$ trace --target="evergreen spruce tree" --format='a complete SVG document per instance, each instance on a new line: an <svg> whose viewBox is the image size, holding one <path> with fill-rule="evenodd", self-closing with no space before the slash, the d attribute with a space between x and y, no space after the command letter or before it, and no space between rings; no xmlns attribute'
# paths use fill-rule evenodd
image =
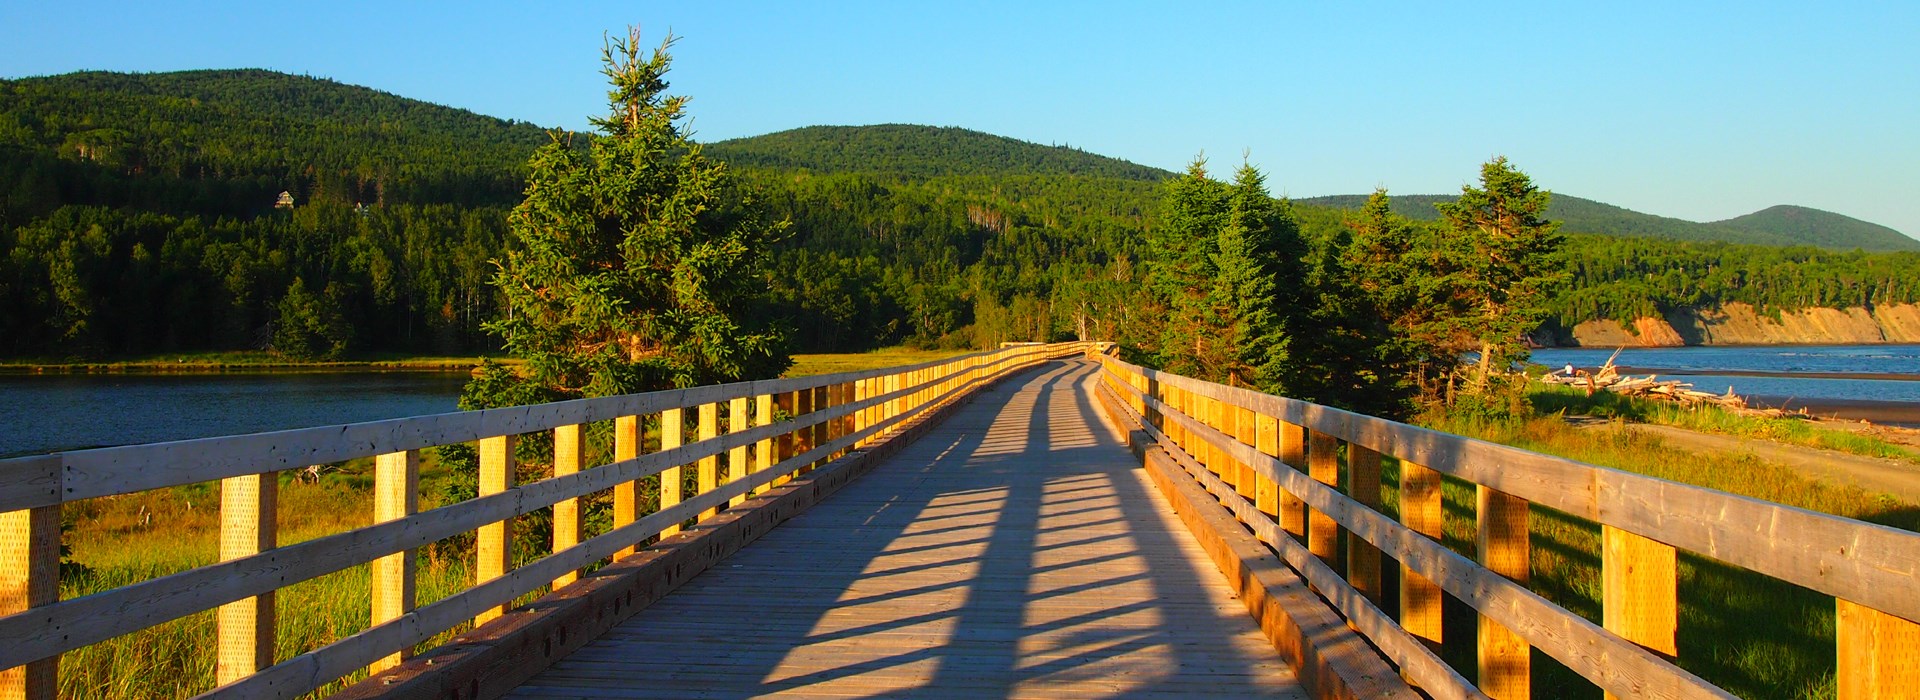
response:
<svg viewBox="0 0 1920 700"><path fill-rule="evenodd" d="M724 164L706 158L681 125L687 97L666 95L672 36L643 59L636 32L608 41L602 56L610 83L608 116L592 120L599 133L581 136L560 133L532 156L525 200L510 214L511 233L520 245L502 262L495 282L510 307L508 316L488 325L514 354L527 359L526 377L553 398L609 395L777 375L791 365L785 335L771 320L767 261L771 246L785 235L786 223L770 221L756 200L742 189Z"/></svg>
<svg viewBox="0 0 1920 700"><path fill-rule="evenodd" d="M1298 227L1286 205L1269 196L1262 174L1249 164L1242 164L1227 195L1225 223L1218 230L1214 266L1217 271L1211 296L1212 316L1220 326L1221 364L1212 371L1231 385L1252 387L1270 393L1287 392L1291 322L1298 290L1301 243Z"/></svg>
<svg viewBox="0 0 1920 700"><path fill-rule="evenodd" d="M1544 320L1550 295L1566 278L1564 263L1556 254L1562 240L1557 223L1543 219L1551 194L1535 187L1527 176L1510 165L1502 156L1483 165L1480 188L1465 186L1456 202L1437 204L1453 243L1464 247L1459 290L1471 311L1457 320L1459 330L1475 340L1480 357L1471 388L1474 394L1486 395L1493 375L1528 355L1522 338Z"/></svg>
<svg viewBox="0 0 1920 700"><path fill-rule="evenodd" d="M1222 359L1225 348L1217 331L1221 327L1210 298L1219 272L1215 260L1218 249L1218 236L1227 219L1229 191L1226 185L1208 177L1205 158L1196 158L1185 175L1170 181L1165 188L1159 225L1149 232L1150 260L1148 283L1156 299L1164 305L1165 319L1161 327L1155 361L1166 371L1202 378L1213 378L1213 369L1224 365Z"/></svg>

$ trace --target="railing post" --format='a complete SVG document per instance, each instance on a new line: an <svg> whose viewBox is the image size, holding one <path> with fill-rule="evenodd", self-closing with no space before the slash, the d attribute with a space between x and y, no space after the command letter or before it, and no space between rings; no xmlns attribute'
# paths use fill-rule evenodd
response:
<svg viewBox="0 0 1920 700"><path fill-rule="evenodd" d="M794 431L789 430L780 434L776 440L774 464L784 463L797 453L795 449L798 437ZM798 414L796 400L797 392L782 392L775 397L777 408L791 417ZM791 478L790 474L782 474L770 482L774 486L781 486L787 483Z"/></svg>
<svg viewBox="0 0 1920 700"><path fill-rule="evenodd" d="M1669 657L1676 655L1677 603L1676 550L1672 547L1625 530L1602 525L1602 594L1604 627L1622 638Z"/></svg>
<svg viewBox="0 0 1920 700"><path fill-rule="evenodd" d="M658 498L657 502L659 511L681 503L684 488L682 466L676 465L662 470L659 475ZM663 410L660 415L660 432L661 452L681 447L684 439L684 408L678 407ZM681 532L681 524L676 522L663 528L659 535L661 540Z"/></svg>
<svg viewBox="0 0 1920 700"><path fill-rule="evenodd" d="M553 477L559 477L580 472L583 462L583 426L577 424L556 427L553 432ZM577 545L580 540L583 519L578 498L568 498L555 503L552 512L552 551L557 553ZM578 579L578 571L572 571L561 575L552 581L552 588L556 590Z"/></svg>
<svg viewBox="0 0 1920 700"><path fill-rule="evenodd" d="M373 522L377 523L403 519L418 511L419 455L417 449L378 455L375 460L374 506ZM398 618L415 608L415 550L409 550L374 559L370 566L371 583L370 587L371 625L377 625ZM403 650L374 662L369 670L376 673L397 666L410 655L409 650ZM556 542L559 538L558 512L556 508Z"/></svg>
<svg viewBox="0 0 1920 700"><path fill-rule="evenodd" d="M1264 414L1256 414L1256 447L1261 453L1277 458L1280 454L1280 432L1278 419ZM1255 498L1256 507L1269 518L1277 519L1280 511L1280 499L1281 491L1277 482L1260 476L1257 484Z"/></svg>
<svg viewBox="0 0 1920 700"><path fill-rule="evenodd" d="M1439 472L1409 461L1400 460L1399 510L1402 522L1407 528L1437 541L1443 537L1442 479ZM1415 637L1423 640L1437 652L1443 639L1442 624L1442 592L1438 586L1418 572L1403 564L1400 578L1401 626Z"/></svg>
<svg viewBox="0 0 1920 700"><path fill-rule="evenodd" d="M755 446L755 464L754 469L755 473L771 469L776 462L775 447L778 438L768 437L757 442ZM755 427L768 426L774 422L775 398L773 394L763 394L755 397ZM754 488L755 495L763 493L771 488L771 484L764 483Z"/></svg>
<svg viewBox="0 0 1920 700"><path fill-rule="evenodd" d="M515 467L514 451L518 436L507 435L480 439L479 444L479 463L478 496L500 493L513 486ZM477 562L475 580L477 584L503 576L510 569L512 554L512 517L482 526L477 531ZM508 607L504 604L481 612L475 619L476 627L503 615Z"/></svg>
<svg viewBox="0 0 1920 700"><path fill-rule="evenodd" d="M1864 700L1872 698L1912 697L1920 692L1920 624L1837 597L1836 631L1838 656L1837 695L1838 700Z"/></svg>
<svg viewBox="0 0 1920 700"><path fill-rule="evenodd" d="M731 399L728 408L728 434L734 434L747 431L749 423L749 398L743 396ZM744 444L730 449L728 455L728 483L744 479L748 474L748 448ZM747 494L743 493L729 499L729 506L740 506L747 499Z"/></svg>
<svg viewBox="0 0 1920 700"><path fill-rule="evenodd" d="M1348 495L1356 501L1378 511L1381 504L1380 476L1381 462L1380 453L1349 441L1347 445ZM1375 604L1383 602L1381 571L1381 552L1357 533L1348 532L1347 541L1347 570L1349 583Z"/></svg>
<svg viewBox="0 0 1920 700"><path fill-rule="evenodd" d="M221 483L220 535L219 556L223 562L263 552L276 546L277 473L265 473L225 478ZM222 685L241 679L273 664L275 651L275 594L270 592L219 606L216 616L217 640L216 683Z"/></svg>
<svg viewBox="0 0 1920 700"><path fill-rule="evenodd" d="M1305 428L1282 420L1278 423L1280 456L1281 461L1297 471L1306 472L1307 432ZM1304 538L1307 532L1305 503L1295 494L1283 490L1279 495L1280 524L1283 529L1296 538Z"/></svg>
<svg viewBox="0 0 1920 700"><path fill-rule="evenodd" d="M851 414L852 430L856 433L865 429L870 423L868 419L870 409L861 409ZM869 381L864 379L853 382L853 397L855 402L863 401L871 396ZM856 442L855 447L861 447L867 444L871 439L863 438Z"/></svg>
<svg viewBox="0 0 1920 700"><path fill-rule="evenodd" d="M1529 503L1521 498L1481 485L1476 485L1476 545L1481 563L1488 569L1524 585L1530 579ZM1530 645L1517 634L1481 614L1478 626L1478 658L1479 684L1483 692L1495 700L1523 700L1530 697Z"/></svg>
<svg viewBox="0 0 1920 700"><path fill-rule="evenodd" d="M1337 489L1339 485L1338 439L1332 436L1315 430L1308 433L1307 458L1310 476L1316 481ZM1338 543L1340 530L1333 518L1315 509L1310 513L1307 530L1309 550L1338 571Z"/></svg>
<svg viewBox="0 0 1920 700"><path fill-rule="evenodd" d="M1229 440L1237 440L1237 415L1232 405L1223 399L1217 399L1212 402L1212 413L1215 429ZM1220 466L1219 473L1228 486L1234 488L1237 493L1240 488L1240 462L1232 456L1231 451L1223 447L1217 450L1220 457Z"/></svg>
<svg viewBox="0 0 1920 700"><path fill-rule="evenodd" d="M831 421L824 421L814 425L810 430L810 437L808 449L814 449L826 444L830 441L830 433ZM831 406L831 398L828 386L824 385L812 389L812 401L809 411L820 412L825 410ZM829 461L830 456L817 460L813 465L822 465Z"/></svg>
<svg viewBox="0 0 1920 700"><path fill-rule="evenodd" d="M719 482L719 454L712 454L699 459L697 470L697 490L695 495L703 495L715 489ZM698 409L698 439L703 442L717 438L719 418L717 401L700 405ZM697 521L704 521L719 513L718 505L703 510L697 517Z"/></svg>
<svg viewBox="0 0 1920 700"><path fill-rule="evenodd" d="M639 480L617 483L613 489L612 527L616 529L632 524L638 518L639 504ZM641 421L639 416L620 416L615 419L614 430L615 451L614 461L624 461L634 459L639 456L641 439ZM637 552L638 546L629 546L619 550L613 558L618 559Z"/></svg>
<svg viewBox="0 0 1920 700"><path fill-rule="evenodd" d="M809 427L796 429L793 433L794 439L793 456L802 455L814 448L814 425ZM814 391L810 389L801 389L793 392L794 402L794 407L793 411L796 417L804 416L813 412L814 408ZM805 465L793 471L794 476L804 473L809 465Z"/></svg>
<svg viewBox="0 0 1920 700"><path fill-rule="evenodd" d="M0 514L0 615L9 615L57 602L59 591L60 505L51 505ZM51 700L56 697L59 656L56 655L0 672L0 700Z"/></svg>
<svg viewBox="0 0 1920 700"><path fill-rule="evenodd" d="M1254 414L1248 409L1235 405L1229 405L1234 429L1233 435L1238 442L1251 446L1257 441ZM1235 460L1237 470L1236 485L1237 494L1250 500L1257 498L1258 488L1258 479L1252 465L1242 460Z"/></svg>

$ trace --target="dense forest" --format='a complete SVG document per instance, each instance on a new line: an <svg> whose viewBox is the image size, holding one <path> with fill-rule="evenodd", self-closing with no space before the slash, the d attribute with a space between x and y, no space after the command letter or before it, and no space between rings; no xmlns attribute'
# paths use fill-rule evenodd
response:
<svg viewBox="0 0 1920 700"><path fill-rule="evenodd" d="M541 129L320 79L258 71L195 71L158 74L81 73L0 83L0 357L95 358L197 350L269 349L291 356L496 352L500 340L479 328L505 308L492 281L513 244L506 213L522 200L530 154L555 137ZM891 125L872 127L815 127L701 146L710 158L726 161L788 227L772 261L774 311L801 351L847 351L899 343L956 347L1082 336L1151 346L1160 321L1142 296L1172 173L1062 147L1044 146L960 129ZM1778 309L1920 301L1920 254L1851 252L1888 246L1889 229L1786 206L1714 225L1681 222L1558 195L1547 216L1564 219L1569 286L1548 302L1550 325L1738 301ZM1348 243L1364 197L1290 202L1308 275ZM1439 197L1393 197L1415 231L1437 231ZM284 190L293 206L275 206Z"/></svg>

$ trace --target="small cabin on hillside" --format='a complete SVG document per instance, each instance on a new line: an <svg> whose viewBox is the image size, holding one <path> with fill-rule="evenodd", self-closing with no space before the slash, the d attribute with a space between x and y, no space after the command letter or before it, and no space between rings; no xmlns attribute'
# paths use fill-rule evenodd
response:
<svg viewBox="0 0 1920 700"><path fill-rule="evenodd" d="M288 191L282 191L278 196L274 206L277 208L293 208L295 203L293 195Z"/></svg>

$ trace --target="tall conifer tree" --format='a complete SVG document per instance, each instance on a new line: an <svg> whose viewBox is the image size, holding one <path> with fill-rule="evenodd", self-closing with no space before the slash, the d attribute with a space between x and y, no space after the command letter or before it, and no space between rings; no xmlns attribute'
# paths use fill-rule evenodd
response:
<svg viewBox="0 0 1920 700"><path fill-rule="evenodd" d="M559 396L597 396L777 375L790 364L785 335L770 320L766 262L771 246L786 233L785 222L771 222L723 163L708 160L680 125L688 98L666 95L672 36L643 59L636 30L624 39L609 39L602 53L609 82L609 115L592 120L599 134L560 134L533 155L525 199L512 213L509 225L521 248L507 256L495 281L511 308L509 316L489 325L515 354L527 359L528 379Z"/></svg>
<svg viewBox="0 0 1920 700"><path fill-rule="evenodd" d="M1242 164L1229 191L1224 225L1219 228L1213 266L1217 271L1211 298L1213 316L1221 332L1217 342L1222 343L1221 363L1211 374L1222 375L1228 383L1275 393L1286 391L1292 316L1299 287L1299 264L1301 242L1298 227L1286 205L1269 196L1262 174L1249 164Z"/></svg>
<svg viewBox="0 0 1920 700"><path fill-rule="evenodd" d="M1229 191L1225 184L1208 177L1205 158L1196 158L1184 176L1171 180L1165 188L1159 225L1148 233L1152 254L1148 280L1155 297L1166 306L1166 318L1161 329L1157 358L1159 365L1168 371L1199 377L1210 377L1214 368L1221 366L1225 349L1218 332L1220 325L1210 297L1218 274L1215 258L1218 248L1218 234L1226 222Z"/></svg>
<svg viewBox="0 0 1920 700"><path fill-rule="evenodd" d="M1465 186L1456 202L1436 204L1455 244L1464 247L1460 290L1471 312L1458 319L1458 329L1477 340L1480 358L1472 387L1476 393L1486 393L1491 376L1515 361L1527 358L1524 335L1536 328L1545 317L1550 293L1567 278L1563 262L1556 254L1562 240L1557 224L1543 217L1552 195L1534 186L1527 175L1512 167L1504 157L1497 157L1482 167L1480 188Z"/></svg>

